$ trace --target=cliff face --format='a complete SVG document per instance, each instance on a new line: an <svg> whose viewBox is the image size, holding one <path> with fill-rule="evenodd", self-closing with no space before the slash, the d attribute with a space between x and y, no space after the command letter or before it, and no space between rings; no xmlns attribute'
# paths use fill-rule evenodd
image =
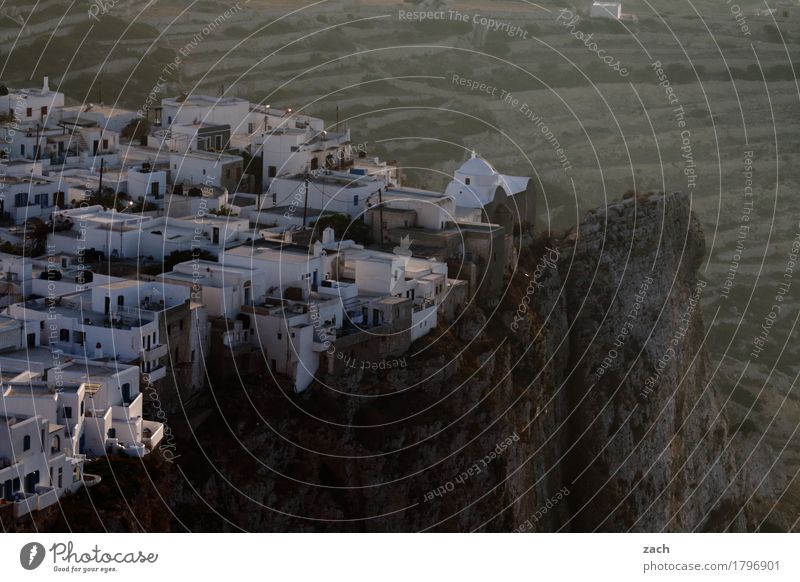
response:
<svg viewBox="0 0 800 582"><path fill-rule="evenodd" d="M570 319L570 373L567 385L573 448L569 456L570 477L577 480L575 496L571 498L571 527L576 530L637 531L686 531L730 528L745 530L747 511L740 512L750 474L737 474L730 440L703 346L705 331L699 307L705 285L696 275L706 249L700 224L691 212L689 198L680 194L627 200L589 216L567 240L561 271L567 279L566 310Z"/></svg>
<svg viewBox="0 0 800 582"><path fill-rule="evenodd" d="M591 215L563 241L523 241L519 265L498 307L471 306L454 324L414 344L404 367L375 373L354 367L341 376L329 377L298 398L265 377L215 384L202 407L187 412L194 429L172 427L178 438L175 463L163 472L149 501L132 508L139 523L159 523L151 513L171 514L171 530L326 531L587 531L747 529L748 509L738 512L753 489L750 474L737 472L715 386L709 385L699 302L703 288L695 274L705 251L703 236L685 195L654 196L621 202Z"/></svg>

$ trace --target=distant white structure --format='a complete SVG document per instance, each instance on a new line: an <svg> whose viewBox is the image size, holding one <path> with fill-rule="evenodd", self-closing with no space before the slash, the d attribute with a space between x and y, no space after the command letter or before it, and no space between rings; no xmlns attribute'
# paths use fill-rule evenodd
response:
<svg viewBox="0 0 800 582"><path fill-rule="evenodd" d="M16 90L9 90L7 94L0 96L0 112L11 114L19 125L35 124L45 122L53 109L64 107L64 94L50 89L49 78L44 76L42 88L27 88Z"/></svg>
<svg viewBox="0 0 800 582"><path fill-rule="evenodd" d="M479 209L481 213L470 218L478 221L493 222L508 228L516 221L532 223L535 219L535 197L531 177L502 175L487 161L473 152L471 157L454 173L454 177L445 190L445 194L451 197L455 200L459 215L466 218L470 215L469 209Z"/></svg>
<svg viewBox="0 0 800 582"><path fill-rule="evenodd" d="M593 2L590 12L590 18L603 18L607 19L620 20L622 13L622 6L621 2Z"/></svg>

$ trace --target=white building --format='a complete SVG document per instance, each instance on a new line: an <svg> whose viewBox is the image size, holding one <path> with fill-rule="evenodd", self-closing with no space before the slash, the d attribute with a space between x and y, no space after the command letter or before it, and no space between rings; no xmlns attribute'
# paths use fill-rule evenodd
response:
<svg viewBox="0 0 800 582"><path fill-rule="evenodd" d="M127 193L134 200L144 201L155 203L162 201L167 194L168 190L168 172L164 170L159 170L155 169L148 163L127 169Z"/></svg>
<svg viewBox="0 0 800 582"><path fill-rule="evenodd" d="M30 218L39 218L47 222L56 208L64 206L66 201L66 186L58 181L42 176L34 175L24 176L0 175L0 217L10 221L14 224L22 224Z"/></svg>
<svg viewBox="0 0 800 582"><path fill-rule="evenodd" d="M313 173L326 169L341 169L353 161L353 150L349 147L350 139L349 129L342 132L329 132L316 128L309 123L292 119L284 121L280 126L261 136L256 136L253 141L256 154L261 153L263 162L263 188L267 187L273 178L280 177L296 176L300 174Z"/></svg>
<svg viewBox="0 0 800 582"><path fill-rule="evenodd" d="M176 185L181 184L185 189L197 185L223 187L230 191L235 192L242 177L243 159L239 156L210 152L194 151L183 154L170 153L170 160L171 182Z"/></svg>
<svg viewBox="0 0 800 582"><path fill-rule="evenodd" d="M149 374L153 382L166 376L165 359L167 348L160 340L158 313L154 310L160 308L159 303L151 304L150 296L139 290L139 282L128 281L110 286L99 286L89 290L53 299L44 298L11 305L6 310L9 316L26 322L26 332L32 329L41 332L41 344L62 353L82 356L90 359L115 358L122 362L137 363L143 373Z"/></svg>
<svg viewBox="0 0 800 582"><path fill-rule="evenodd" d="M70 436L65 426L57 423L52 424L40 414L21 415L5 412L0 414L0 498L3 504L13 503L13 514L17 518L55 504L64 493L77 490L83 483L83 458L67 455L61 443L67 443ZM3 401L26 396L24 391L7 388L3 396Z"/></svg>
<svg viewBox="0 0 800 582"><path fill-rule="evenodd" d="M321 246L316 246L311 250L290 245L284 246L267 241L257 241L252 244L245 244L225 251L217 258L224 267L228 266L252 269L254 273L252 284L252 296L257 302L265 296L282 298L287 289L292 288L298 289L298 293L305 294L316 289L321 280L329 278L330 273L325 272Z"/></svg>
<svg viewBox="0 0 800 582"><path fill-rule="evenodd" d="M133 121L138 120L137 112L117 107L106 106L103 104L87 103L82 105L66 106L56 109L52 115L56 120L69 123L92 122L101 128L119 133L129 124Z"/></svg>
<svg viewBox="0 0 800 582"><path fill-rule="evenodd" d="M12 303L24 300L30 295L32 287L33 272L32 271L32 264L30 259L4 253L0 253L0 308L4 307ZM2 349L2 341L0 341L0 349Z"/></svg>
<svg viewBox="0 0 800 582"><path fill-rule="evenodd" d="M211 208L202 208L194 215L181 218L106 210L96 206L60 211L59 215L70 219L73 225L71 229L52 233L48 237L49 244L59 253L76 254L82 249L94 249L108 257L131 259L139 257L151 257L155 260L162 260L173 252L200 249L216 255L225 249L241 244L251 237L248 219L231 216L217 216L207 213Z"/></svg>
<svg viewBox="0 0 800 582"><path fill-rule="evenodd" d="M351 217L361 217L368 207L368 200L374 197L376 205L380 191L386 190L387 182L379 177L333 172L323 172L307 180L302 177L294 177L276 178L271 180L266 193L262 198L262 210L282 209L284 217L287 221L302 219L304 207L322 212L341 213Z"/></svg>
<svg viewBox="0 0 800 582"><path fill-rule="evenodd" d="M622 15L622 6L621 2L593 2L590 11L590 18L601 18L619 20Z"/></svg>
<svg viewBox="0 0 800 582"><path fill-rule="evenodd" d="M172 271L158 275L163 281L190 287L192 299L206 306L208 317L224 317L233 319L240 313L242 305L252 305L254 300L253 293L253 281L257 274L253 267L238 267L205 260L195 260L176 264Z"/></svg>
<svg viewBox="0 0 800 582"><path fill-rule="evenodd" d="M47 121L53 110L64 106L64 94L50 89L49 78L45 75L42 88L28 88L16 90L10 89L7 95L0 96L0 111L9 113L19 125L25 125L38 123L43 124Z"/></svg>
<svg viewBox="0 0 800 582"><path fill-rule="evenodd" d="M248 128L248 121L250 117L250 103L246 100L234 97L216 97L204 95L183 95L176 98L167 98L161 100L161 125L165 128L178 125L192 125L202 123L221 125L228 125L234 133L245 133Z"/></svg>

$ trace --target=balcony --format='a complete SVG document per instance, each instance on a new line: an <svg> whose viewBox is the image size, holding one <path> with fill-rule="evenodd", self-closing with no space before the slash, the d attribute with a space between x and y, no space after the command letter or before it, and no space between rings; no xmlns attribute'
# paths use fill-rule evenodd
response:
<svg viewBox="0 0 800 582"><path fill-rule="evenodd" d="M168 346L165 344L158 344L148 349L144 349L140 350L140 359L144 362L155 362L168 355Z"/></svg>
<svg viewBox="0 0 800 582"><path fill-rule="evenodd" d="M36 494L23 492L19 492L15 494L14 507L14 514L15 518L20 518L34 511L38 510L38 497Z"/></svg>
<svg viewBox="0 0 800 582"><path fill-rule="evenodd" d="M122 420L128 422L133 421L142 416L143 394L139 392L134 399L129 403L125 403L121 405L112 406L112 418L116 421Z"/></svg>
<svg viewBox="0 0 800 582"><path fill-rule="evenodd" d="M142 441L149 450L152 450L158 446L164 435L164 427L163 423L154 421L144 420L143 425Z"/></svg>
<svg viewBox="0 0 800 582"><path fill-rule="evenodd" d="M162 365L157 368L151 370L149 373L147 372L142 373L141 379L143 383L154 382L162 379L166 377L166 367Z"/></svg>

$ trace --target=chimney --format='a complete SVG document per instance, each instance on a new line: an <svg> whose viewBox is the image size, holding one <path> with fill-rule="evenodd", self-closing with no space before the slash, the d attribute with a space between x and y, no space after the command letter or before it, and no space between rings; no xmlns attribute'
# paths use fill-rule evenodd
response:
<svg viewBox="0 0 800 582"><path fill-rule="evenodd" d="M44 76L42 92L46 93L50 91L49 84L49 78L48 76Z"/></svg>

